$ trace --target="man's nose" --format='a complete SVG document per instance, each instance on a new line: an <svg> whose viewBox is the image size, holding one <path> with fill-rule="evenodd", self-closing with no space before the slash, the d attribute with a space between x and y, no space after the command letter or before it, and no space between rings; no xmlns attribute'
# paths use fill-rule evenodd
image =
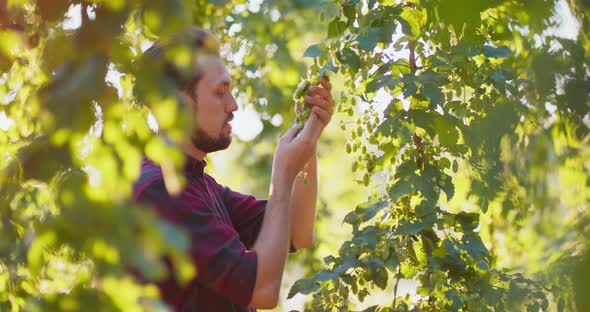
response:
<svg viewBox="0 0 590 312"><path fill-rule="evenodd" d="M238 110L239 108L238 104L234 96L232 94L231 97L229 101L228 105L226 105L226 112L230 113Z"/></svg>

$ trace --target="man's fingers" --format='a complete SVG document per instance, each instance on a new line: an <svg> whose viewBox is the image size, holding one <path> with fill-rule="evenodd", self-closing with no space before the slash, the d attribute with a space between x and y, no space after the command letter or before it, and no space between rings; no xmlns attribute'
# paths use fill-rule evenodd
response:
<svg viewBox="0 0 590 312"><path fill-rule="evenodd" d="M311 92L322 97L324 100L329 101L332 97L329 89L321 88L315 86L311 86L310 89Z"/></svg>
<svg viewBox="0 0 590 312"><path fill-rule="evenodd" d="M332 84L327 80L322 77L319 81L321 85L329 91L333 90L332 89Z"/></svg>
<svg viewBox="0 0 590 312"><path fill-rule="evenodd" d="M331 113L317 106L312 108L312 112L315 113L325 126L330 122L332 115Z"/></svg>
<svg viewBox="0 0 590 312"><path fill-rule="evenodd" d="M318 96L305 96L304 98L305 102L319 107L331 113L333 113L333 105L328 101Z"/></svg>

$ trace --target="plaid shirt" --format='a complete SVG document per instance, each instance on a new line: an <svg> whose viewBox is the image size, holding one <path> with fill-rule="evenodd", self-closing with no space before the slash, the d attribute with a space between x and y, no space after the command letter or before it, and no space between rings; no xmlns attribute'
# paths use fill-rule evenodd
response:
<svg viewBox="0 0 590 312"><path fill-rule="evenodd" d="M154 207L162 218L185 228L189 231L191 240L190 253L197 270L197 277L183 288L179 285L173 274L158 284L163 300L169 304L177 311L256 311L247 307L251 300L256 280L257 256L254 251L249 251L257 238L262 222L267 201L257 199L252 196L241 194L219 184L210 176L203 172L206 162L187 156L185 171L186 186L180 195L173 197L168 194L165 188L160 167L148 159L143 160L140 179L134 184L134 200ZM291 245L291 252L296 250Z"/></svg>

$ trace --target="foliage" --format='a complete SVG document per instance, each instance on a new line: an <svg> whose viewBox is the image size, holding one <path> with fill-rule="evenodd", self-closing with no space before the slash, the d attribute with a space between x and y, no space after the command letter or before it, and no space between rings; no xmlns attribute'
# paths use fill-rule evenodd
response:
<svg viewBox="0 0 590 312"><path fill-rule="evenodd" d="M2 112L15 123L0 130L0 212L0 310L165 310L152 283L138 284L128 271L133 267L151 283L168 273L159 258L169 256L184 283L196 275L186 255L188 241L181 230L132 205L130 195L143 153L163 165L171 191L178 190L183 180L174 172L183 165L181 154L169 141L181 141L187 121L168 82L159 79L159 66L139 63L139 56L147 41L165 40L187 25L197 24L217 31L241 102L253 104L262 116L264 131L242 150L243 161L257 176L252 187L257 193L268 186L268 170L272 155L272 139L289 124L276 127L269 122L276 114L293 121L291 96L307 67L298 57L318 58L319 71L337 71L332 80L339 92L339 111L350 115L351 121L340 124L348 142L340 148L356 159L352 164L361 185L374 187L366 202L351 208L343 221L352 226L352 237L342 244L338 253L325 258L326 269L296 283L289 294L312 294L306 308L313 310L353 309L377 287L393 292L392 300L367 310L512 310L583 309L587 304L579 294L589 287L583 278L585 239L588 235L589 132L588 123L588 8L584 1L567 1L583 26L578 41L547 35L555 2L551 0L504 0L314 1L297 1L79 0L0 0L0 98L4 98ZM415 279L419 284L416 296L396 296L400 279ZM375 106L376 95L386 93L393 97L384 110ZM80 10L80 27L68 26L70 11ZM170 57L181 65L187 54L181 47ZM147 121L153 115L158 121L158 135ZM249 153L249 146L260 146L259 152Z"/></svg>
<svg viewBox="0 0 590 312"><path fill-rule="evenodd" d="M585 231L555 231L572 241L550 241L547 245L554 244L548 263L529 269L529 278L497 264L503 257L495 252L497 231L507 236L516 235L526 226L534 226L535 219L565 211L578 220L587 220L588 187L587 173L576 178L576 200L567 204L559 199L566 194L552 191L557 185L547 179L571 166L587 172L589 131L583 119L588 117L588 70L584 48L576 41L550 36L537 36L549 27L554 5L553 1L531 1L522 5L512 1L457 1L364 2L348 1L326 5L325 14L330 14L327 38L321 49L323 58L335 60L341 74L347 76L341 110L351 112L359 100L371 104L378 90L386 90L393 98L381 116L372 105L352 125L343 123L341 129L350 134L346 150L357 157L352 169L361 172L365 186L372 182L380 187L368 200L349 213L343 221L353 226L353 237L341 245L339 254L324 259L328 268L310 278L298 281L289 295L313 293L310 310L346 310L352 307L351 295L362 301L374 286L385 289L390 281L394 281L392 302L373 306L367 310L524 310L548 310L550 302L559 310L573 307L569 263L578 262L571 254L584 249ZM456 181L460 178L466 179L468 190L459 201L473 202L473 208L466 211L452 206ZM417 297L396 298L399 279L418 279ZM576 221L564 223L572 227ZM479 220L489 220L488 226Z"/></svg>

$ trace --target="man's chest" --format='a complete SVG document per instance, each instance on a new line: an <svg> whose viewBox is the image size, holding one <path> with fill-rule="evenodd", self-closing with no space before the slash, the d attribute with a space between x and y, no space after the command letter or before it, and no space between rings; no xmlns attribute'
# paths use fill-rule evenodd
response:
<svg viewBox="0 0 590 312"><path fill-rule="evenodd" d="M202 202L194 204L194 209L208 209L218 217L222 222L230 225L232 224L228 209L223 199L223 193L216 185L204 177L192 177L187 179L187 185L195 195Z"/></svg>

